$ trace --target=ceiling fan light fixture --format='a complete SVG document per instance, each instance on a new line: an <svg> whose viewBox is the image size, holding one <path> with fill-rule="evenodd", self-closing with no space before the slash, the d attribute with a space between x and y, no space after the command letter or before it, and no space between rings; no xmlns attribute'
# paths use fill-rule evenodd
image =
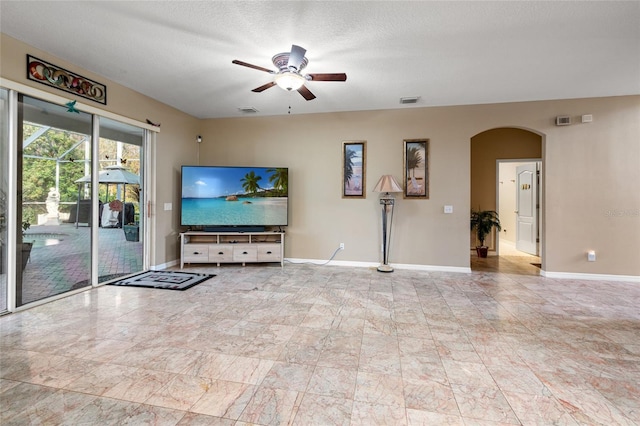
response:
<svg viewBox="0 0 640 426"><path fill-rule="evenodd" d="M275 77L275 83L280 87L285 90L289 91L294 90L298 90L302 86L303 86L306 80L303 76L297 73L287 71L279 73Z"/></svg>

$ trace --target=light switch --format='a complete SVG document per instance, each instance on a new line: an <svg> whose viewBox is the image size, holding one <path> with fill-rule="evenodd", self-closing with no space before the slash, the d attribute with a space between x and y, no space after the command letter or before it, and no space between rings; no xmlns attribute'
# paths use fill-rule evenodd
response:
<svg viewBox="0 0 640 426"><path fill-rule="evenodd" d="M453 213L453 206L451 205L445 205L444 208L444 213L449 214Z"/></svg>
<svg viewBox="0 0 640 426"><path fill-rule="evenodd" d="M164 210L167 211L171 211L172 209L172 203L164 203Z"/></svg>

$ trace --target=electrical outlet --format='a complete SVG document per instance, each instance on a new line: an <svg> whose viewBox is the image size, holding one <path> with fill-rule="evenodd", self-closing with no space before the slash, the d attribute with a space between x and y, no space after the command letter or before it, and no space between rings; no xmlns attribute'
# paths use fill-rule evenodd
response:
<svg viewBox="0 0 640 426"><path fill-rule="evenodd" d="M345 245L344 243L340 243L340 250L344 250L345 249Z"/></svg>

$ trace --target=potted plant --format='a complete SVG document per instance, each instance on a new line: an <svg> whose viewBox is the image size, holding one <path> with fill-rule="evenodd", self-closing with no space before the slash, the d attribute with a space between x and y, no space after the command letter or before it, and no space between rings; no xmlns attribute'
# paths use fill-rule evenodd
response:
<svg viewBox="0 0 640 426"><path fill-rule="evenodd" d="M24 239L26 232L30 227L30 221L23 221L21 225L22 229L22 241L21 245L22 257L22 270L24 270L30 257L30 253L34 242L28 242L24 241Z"/></svg>
<svg viewBox="0 0 640 426"><path fill-rule="evenodd" d="M470 218L470 228L473 232L475 228L478 241L480 242L480 246L475 247L479 258L487 258L488 248L484 243L486 237L494 227L499 231L501 227L497 211L487 210L480 210L478 211L472 210Z"/></svg>

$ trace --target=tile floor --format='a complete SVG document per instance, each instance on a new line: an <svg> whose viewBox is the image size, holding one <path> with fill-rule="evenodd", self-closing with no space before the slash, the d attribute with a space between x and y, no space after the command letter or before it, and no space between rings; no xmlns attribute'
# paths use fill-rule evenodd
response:
<svg viewBox="0 0 640 426"><path fill-rule="evenodd" d="M392 274L380 274L373 269L287 264L283 270L278 266L236 266L187 268L214 273L218 276L184 292L110 286L104 286L25 311L0 317L0 424L137 425L467 425L640 425L640 285L632 283L559 280L497 272L462 274L395 270Z"/></svg>

